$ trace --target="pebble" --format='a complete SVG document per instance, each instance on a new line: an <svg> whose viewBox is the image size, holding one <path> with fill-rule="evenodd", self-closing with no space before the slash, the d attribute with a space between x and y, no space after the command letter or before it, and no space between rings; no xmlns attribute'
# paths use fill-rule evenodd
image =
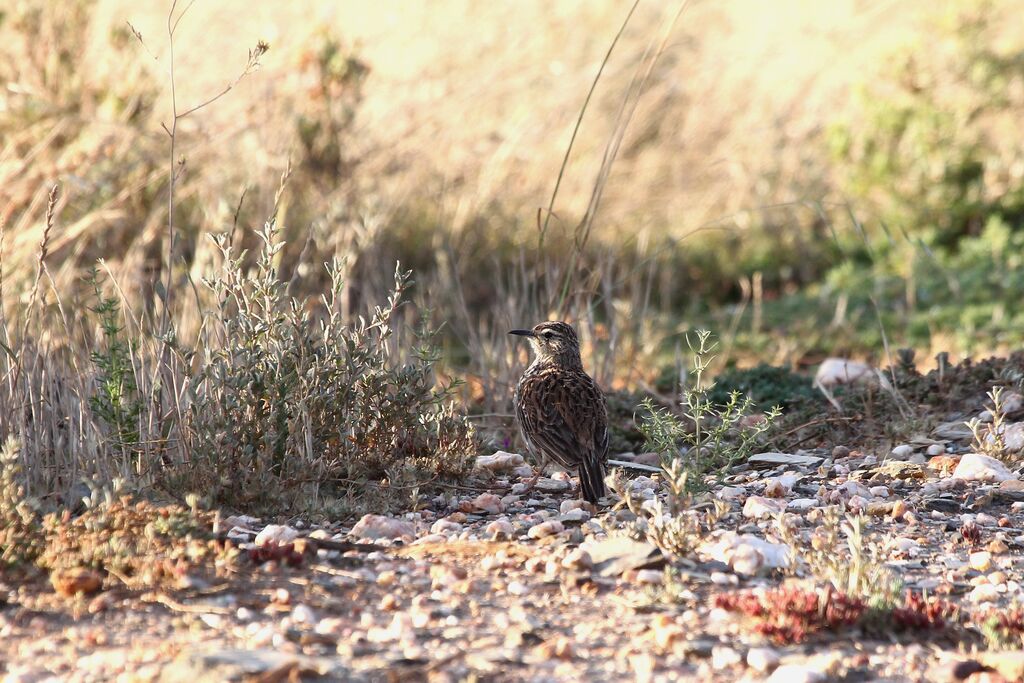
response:
<svg viewBox="0 0 1024 683"><path fill-rule="evenodd" d="M743 661L743 657L740 652L731 647L719 645L712 648L712 667L717 670L720 670L733 667Z"/></svg>
<svg viewBox="0 0 1024 683"><path fill-rule="evenodd" d="M458 533L462 531L464 525L446 518L440 518L430 528L431 533L435 534Z"/></svg>
<svg viewBox="0 0 1024 683"><path fill-rule="evenodd" d="M967 481L999 482L1018 478L1001 461L986 455L974 453L969 453L962 456L951 477Z"/></svg>
<svg viewBox="0 0 1024 683"><path fill-rule="evenodd" d="M746 493L745 489L739 487L727 486L718 490L717 497L724 500L732 500L744 496Z"/></svg>
<svg viewBox="0 0 1024 683"><path fill-rule="evenodd" d="M913 446L906 444L902 444L892 448L891 455L895 458L901 460L905 460L913 454L914 450Z"/></svg>
<svg viewBox="0 0 1024 683"><path fill-rule="evenodd" d="M472 510L492 514L497 514L503 511L504 507L500 497L492 493L486 492L477 496L471 503Z"/></svg>
<svg viewBox="0 0 1024 683"><path fill-rule="evenodd" d="M884 486L874 486L869 489L870 495L875 498L888 498L890 494L888 487Z"/></svg>
<svg viewBox="0 0 1024 683"><path fill-rule="evenodd" d="M826 676L821 672L806 665L796 664L784 664L775 669L771 676L767 678L765 683L820 683L826 680Z"/></svg>
<svg viewBox="0 0 1024 683"><path fill-rule="evenodd" d="M582 570L590 570L593 566L593 561L589 553L584 549L577 547L570 551L561 562L562 567L569 569Z"/></svg>
<svg viewBox="0 0 1024 683"><path fill-rule="evenodd" d="M759 519L761 518L774 516L784 511L786 507L786 502L767 498L760 496L751 496L746 501L743 508L743 513L744 517Z"/></svg>
<svg viewBox="0 0 1024 683"><path fill-rule="evenodd" d="M317 618L314 611L308 606L302 603L294 605L290 615L293 623L308 625L315 625L317 621Z"/></svg>
<svg viewBox="0 0 1024 683"><path fill-rule="evenodd" d="M529 538L534 539L538 539L562 533L565 529L564 525L559 520L549 520L535 525L530 528L528 534Z"/></svg>
<svg viewBox="0 0 1024 683"><path fill-rule="evenodd" d="M791 509L794 510L808 510L818 505L818 500L813 498L798 498L788 502L787 506L787 510Z"/></svg>
<svg viewBox="0 0 1024 683"><path fill-rule="evenodd" d="M927 455L932 457L942 455L946 452L945 446L941 444L932 444L928 446L926 451Z"/></svg>
<svg viewBox="0 0 1024 683"><path fill-rule="evenodd" d="M494 455L482 455L477 457L475 463L476 468L493 472L499 472L508 471L525 464L525 461L522 455L498 450Z"/></svg>
<svg viewBox="0 0 1024 683"><path fill-rule="evenodd" d="M635 581L636 583L649 585L657 585L663 583L665 576L662 571L653 569L644 569L636 572Z"/></svg>
<svg viewBox="0 0 1024 683"><path fill-rule="evenodd" d="M362 517L352 529L351 534L356 537L371 540L405 538L411 540L415 535L415 526L412 522L379 515L367 514Z"/></svg>
<svg viewBox="0 0 1024 683"><path fill-rule="evenodd" d="M268 525L257 534L254 542L258 547L262 547L272 543L278 545L284 545L292 542L299 536L299 532L295 529L285 525Z"/></svg>
<svg viewBox="0 0 1024 683"><path fill-rule="evenodd" d="M977 603L996 602L999 598L1000 594L996 586L987 583L976 586L967 596L967 600Z"/></svg>
<svg viewBox="0 0 1024 683"><path fill-rule="evenodd" d="M992 556L990 552L986 551L980 551L969 554L969 565L974 569L983 573L992 567Z"/></svg>
<svg viewBox="0 0 1024 683"><path fill-rule="evenodd" d="M484 532L492 538L499 536L511 537L514 532L514 526L506 519L499 519L491 522L484 528Z"/></svg>
<svg viewBox="0 0 1024 683"><path fill-rule="evenodd" d="M780 655L776 650L766 647L753 647L747 653L746 660L747 666L761 674L765 674L777 667L780 661Z"/></svg>

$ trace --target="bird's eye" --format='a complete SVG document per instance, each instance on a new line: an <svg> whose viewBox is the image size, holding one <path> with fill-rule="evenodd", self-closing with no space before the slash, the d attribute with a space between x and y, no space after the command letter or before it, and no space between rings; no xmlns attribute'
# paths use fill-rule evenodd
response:
<svg viewBox="0 0 1024 683"><path fill-rule="evenodd" d="M549 339L553 338L554 334L550 331L545 331L540 334L546 339Z"/></svg>

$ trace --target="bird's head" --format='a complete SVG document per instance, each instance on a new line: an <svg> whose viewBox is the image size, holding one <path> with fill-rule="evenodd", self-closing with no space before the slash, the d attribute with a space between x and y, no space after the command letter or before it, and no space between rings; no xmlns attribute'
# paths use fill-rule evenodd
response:
<svg viewBox="0 0 1024 683"><path fill-rule="evenodd" d="M528 338L538 360L542 361L576 365L580 364L580 349L579 340L575 331L569 324L559 321L541 322L531 329L519 329L511 330L509 334L523 336Z"/></svg>

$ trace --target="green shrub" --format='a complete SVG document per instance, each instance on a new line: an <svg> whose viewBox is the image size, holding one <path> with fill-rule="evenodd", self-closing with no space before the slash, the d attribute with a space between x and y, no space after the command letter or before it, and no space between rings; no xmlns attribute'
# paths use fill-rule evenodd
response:
<svg viewBox="0 0 1024 683"><path fill-rule="evenodd" d="M217 341L211 343L193 385L189 421L192 485L208 485L218 499L238 505L267 500L268 491L279 493L286 502L313 492L358 490L374 480L418 482L464 474L476 445L472 427L453 407L453 385L435 388L433 368L438 357L428 330L411 332L412 355L404 357L395 338L394 323L411 274L396 269L394 289L386 306L376 308L371 318L350 325L341 314L342 265L335 261L329 268L332 289L322 298L323 314L314 316L312 302L291 298L276 272L275 258L281 248L273 221L261 233L264 245L251 272L243 269L241 255L234 254L225 236L215 238L224 260L220 275L205 283L217 296Z"/></svg>
<svg viewBox="0 0 1024 683"><path fill-rule="evenodd" d="M751 415L754 404L751 398L733 390L724 402L716 403L711 394L713 387L703 386L703 378L714 357L715 342L711 341L710 331L697 331L695 344L688 338L693 354L689 385L683 389L682 416L656 405L648 398L642 403L643 415L640 431L645 435L647 449L662 454L662 466L668 474L672 486L682 491L703 489L705 477L712 474L721 474L731 465L748 457L782 411L777 406L768 411L761 419L748 422L744 419Z"/></svg>

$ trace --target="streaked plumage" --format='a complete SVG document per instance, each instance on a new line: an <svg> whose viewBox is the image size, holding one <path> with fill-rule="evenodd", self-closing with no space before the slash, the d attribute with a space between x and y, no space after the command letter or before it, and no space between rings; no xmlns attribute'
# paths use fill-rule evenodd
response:
<svg viewBox="0 0 1024 683"><path fill-rule="evenodd" d="M545 322L537 325L531 330L514 330L510 333L529 337L536 357L517 384L514 400L517 418L525 440L539 460L539 474L549 458L566 469L579 471L581 493L588 502L596 503L605 493L604 476L608 445L607 413L603 394L595 382L583 369L577 336L572 327L563 322Z"/></svg>

